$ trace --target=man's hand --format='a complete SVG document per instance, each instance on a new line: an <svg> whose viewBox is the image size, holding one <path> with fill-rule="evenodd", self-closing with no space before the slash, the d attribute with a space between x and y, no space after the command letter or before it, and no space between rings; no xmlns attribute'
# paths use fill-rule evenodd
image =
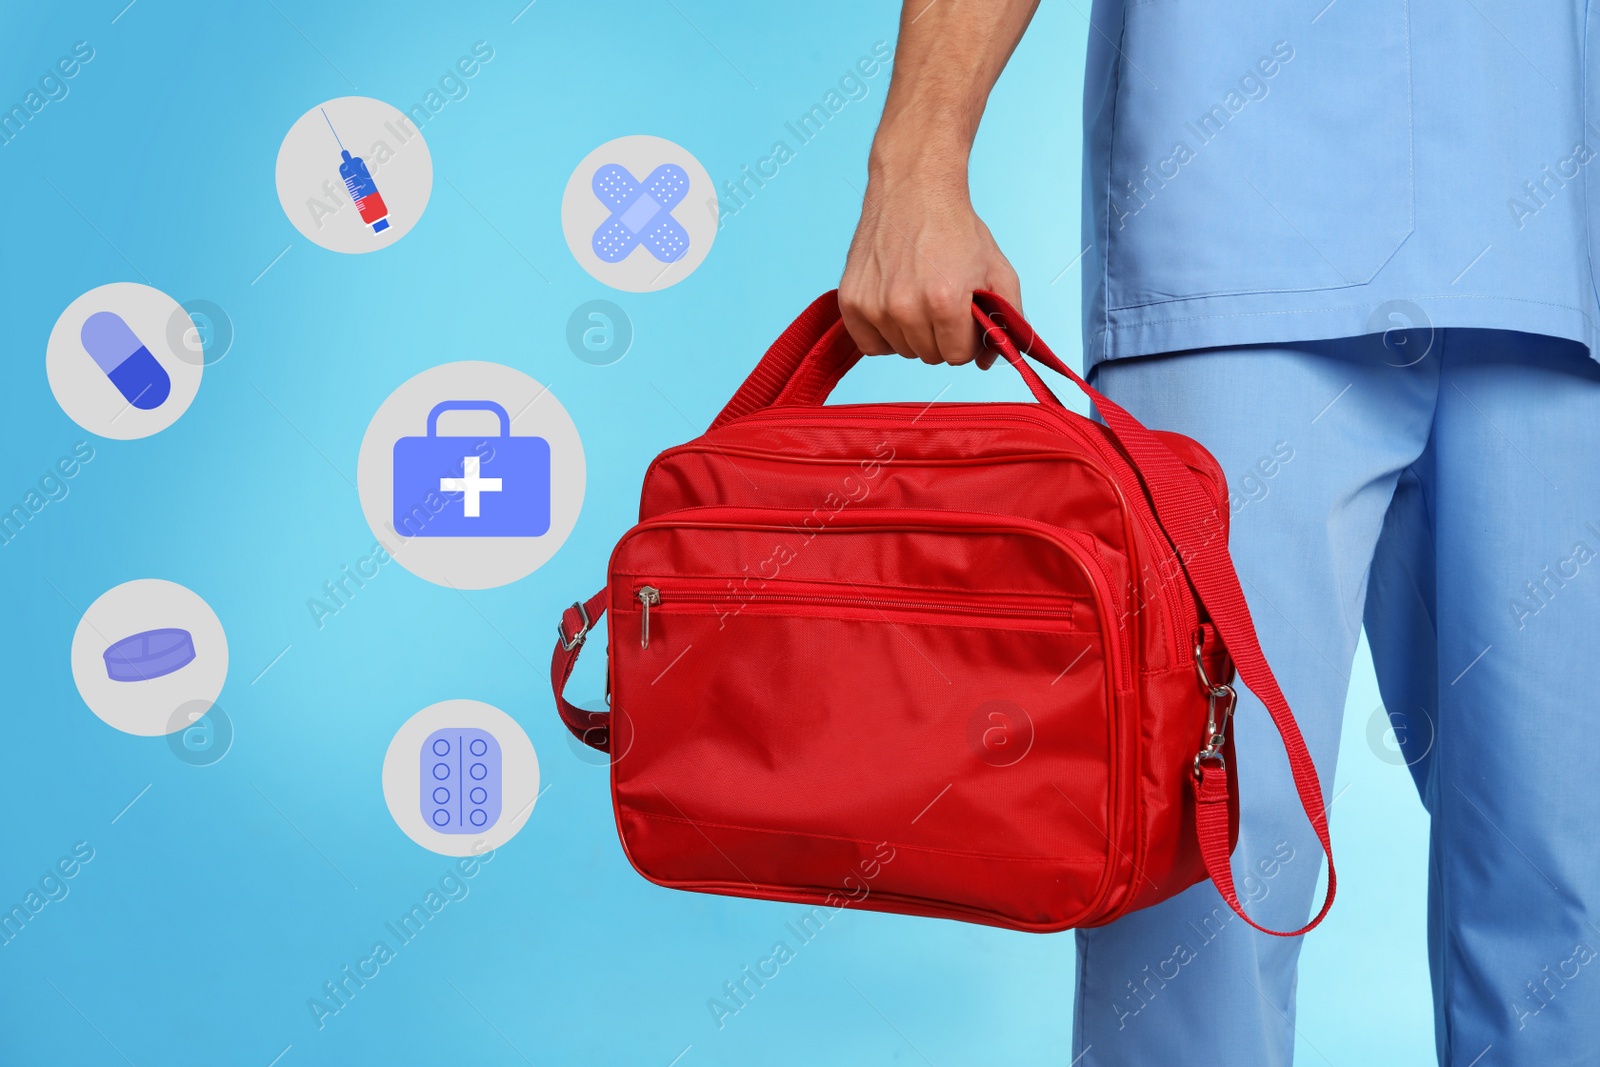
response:
<svg viewBox="0 0 1600 1067"><path fill-rule="evenodd" d="M991 365L995 353L981 351L979 330L969 310L973 291L992 290L1020 308L1020 286L1015 272L970 204L966 163L988 93L1031 18L1038 0L998 0L984 5L909 0L904 10L889 94L872 151L863 209L840 286L841 313L854 342L867 354L897 353L931 363Z"/></svg>
<svg viewBox="0 0 1600 1067"><path fill-rule="evenodd" d="M979 331L970 309L974 290L990 289L1020 307L1020 289L1017 275L972 207L965 192L909 180L893 183L883 190L876 181L869 188L840 287L841 311L847 330L866 354L898 353L931 364L963 365L976 359L985 370L994 361L994 352L980 352Z"/></svg>

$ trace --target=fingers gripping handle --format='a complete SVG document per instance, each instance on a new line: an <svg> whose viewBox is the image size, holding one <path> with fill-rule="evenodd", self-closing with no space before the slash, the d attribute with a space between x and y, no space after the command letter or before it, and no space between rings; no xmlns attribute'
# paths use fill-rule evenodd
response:
<svg viewBox="0 0 1600 1067"><path fill-rule="evenodd" d="M766 408L781 405L821 405L839 381L863 356L843 324L835 290L817 299L780 335L710 427L714 429L738 417ZM1022 376L1031 393L1040 403L1059 408L1063 405L1028 363L1014 354L1006 357ZM980 309L973 307L975 318Z"/></svg>

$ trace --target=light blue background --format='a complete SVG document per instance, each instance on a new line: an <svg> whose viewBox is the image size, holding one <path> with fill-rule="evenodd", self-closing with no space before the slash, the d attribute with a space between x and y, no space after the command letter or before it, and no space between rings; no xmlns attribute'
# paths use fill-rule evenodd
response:
<svg viewBox="0 0 1600 1067"><path fill-rule="evenodd" d="M1072 939L857 912L841 915L719 1032L705 1001L768 952L798 908L660 890L630 871L616 842L603 770L576 757L551 706L545 667L559 608L598 587L609 548L633 519L643 467L654 454L701 431L774 335L812 296L836 283L859 205L867 148L888 79L882 73L723 228L707 261L687 281L657 294L614 293L584 274L566 250L557 209L572 166L597 145L624 134L652 133L685 145L720 183L752 164L877 41L895 38L895 4L734 5L692 0L592 3L478 4L183 3L115 0L78 5L6 5L0 47L0 103L9 109L75 41L88 40L96 56L0 155L3 375L0 502L8 510L74 442L90 439L97 455L1 554L8 817L0 834L0 903L7 911L74 842L89 841L96 856L0 955L0 1063L145 1064L633 1064L1066 1064L1071 1014ZM581 429L590 478L578 529L551 563L512 587L462 595L388 566L319 631L306 602L372 546L352 482L365 423L392 389L427 366L468 358L500 360L548 383ZM1334 821L1343 878L1333 918L1306 942L1300 990L1300 1062L1415 1064L1432 1058L1423 928L1426 823L1404 769L1377 757L1366 736L1377 693L1363 653L1350 698ZM519 720L535 744L547 789L521 833L320 1032L306 1005L451 867L398 832L382 800L379 769L391 735L417 709L457 696L490 702ZM1046 3L993 97L972 166L975 202L1020 272L1030 317L1067 352L1078 349L1079 134L1085 4ZM72 686L67 653L80 611L111 586L143 576L175 580L205 597L227 628L233 665L220 701L238 731L231 754L207 769L181 764L162 739L121 735L89 713ZM278 207L272 167L285 130L324 99L358 93L408 108L481 39L495 56L423 130L436 168L432 200L419 226L391 249L360 257L326 252L300 237ZM168 431L133 443L89 438L57 408L45 378L44 343L59 312L85 290L122 279L222 305L238 333L231 354L207 370L197 401ZM840 390L845 399L989 398L1024 398L1013 377L875 360ZM624 306L637 330L631 353L609 368L579 362L564 342L568 313L595 297ZM586 663L573 689L599 695L600 663Z"/></svg>

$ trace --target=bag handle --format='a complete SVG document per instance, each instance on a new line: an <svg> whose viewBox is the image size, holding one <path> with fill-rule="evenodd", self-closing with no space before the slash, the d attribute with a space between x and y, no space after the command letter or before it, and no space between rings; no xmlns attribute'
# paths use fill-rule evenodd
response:
<svg viewBox="0 0 1600 1067"><path fill-rule="evenodd" d="M714 430L734 419L774 406L814 406L822 404L837 384L864 356L844 326L839 310L837 289L818 298L780 335L709 428ZM1065 407L1027 362L1014 354L1004 357L1016 368L1036 400L1045 405L1063 409Z"/></svg>
<svg viewBox="0 0 1600 1067"><path fill-rule="evenodd" d="M1276 931L1260 925L1245 914L1238 898L1230 866L1229 787L1221 756L1213 751L1196 759L1196 835L1208 874L1234 913L1257 930L1280 937L1300 936L1317 926L1328 913L1336 894L1336 876L1325 808L1315 766L1287 702L1263 654L1212 503L1182 460L1156 435L1061 361L1010 304L993 292L974 293L974 315L984 330L986 340L1008 356L1022 353L1071 380L1091 399L1118 443L1122 446L1148 491L1154 515L1173 546L1243 680L1263 702L1284 745L1299 800L1328 861L1328 886L1321 908L1311 920L1295 931Z"/></svg>
<svg viewBox="0 0 1600 1067"><path fill-rule="evenodd" d="M837 326L841 323L836 289L817 298L793 321L773 343L710 426L716 428L730 421L771 405L791 379L802 361L815 349L825 342L830 346L839 343Z"/></svg>

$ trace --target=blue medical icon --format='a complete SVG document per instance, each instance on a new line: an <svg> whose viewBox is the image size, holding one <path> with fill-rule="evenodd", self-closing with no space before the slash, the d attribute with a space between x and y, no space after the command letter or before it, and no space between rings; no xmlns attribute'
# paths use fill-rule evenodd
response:
<svg viewBox="0 0 1600 1067"><path fill-rule="evenodd" d="M171 393L171 381L167 372L122 318L113 312L101 311L88 316L81 329L80 338L85 350L127 401L136 408L149 410L159 407Z"/></svg>
<svg viewBox="0 0 1600 1067"><path fill-rule="evenodd" d="M422 815L427 825L438 832L450 834L465 834L485 831L494 826L501 814L502 796L502 759L500 746L492 734L478 728L447 728L433 732L423 744L420 755L420 790Z"/></svg>
<svg viewBox="0 0 1600 1067"><path fill-rule="evenodd" d="M343 145L324 108L322 113L340 148L341 158L339 173L364 223L370 225L373 233L378 234L389 228L388 209L371 176L369 168L362 157L354 156Z"/></svg>
<svg viewBox="0 0 1600 1067"><path fill-rule="evenodd" d="M671 210L686 197L690 179L685 169L674 164L661 164L640 184L625 167L608 163L597 170L591 183L595 196L613 212L593 234L592 249L603 262L614 263L624 260L636 247L643 245L659 262L672 263L686 255L690 241L689 233L671 216Z"/></svg>
<svg viewBox="0 0 1600 1067"><path fill-rule="evenodd" d="M427 415L427 436L400 438L393 448L393 529L403 537L529 537L543 535L550 528L550 449L547 440L534 436L511 436L508 412L495 401L467 400L439 402ZM500 426L499 436L438 436L437 423L441 413L452 410L481 410L496 413Z"/></svg>
<svg viewBox="0 0 1600 1067"><path fill-rule="evenodd" d="M175 672L193 661L196 655L191 632L181 628L158 628L134 634L113 642L102 654L109 679L121 682L137 682L161 677Z"/></svg>

